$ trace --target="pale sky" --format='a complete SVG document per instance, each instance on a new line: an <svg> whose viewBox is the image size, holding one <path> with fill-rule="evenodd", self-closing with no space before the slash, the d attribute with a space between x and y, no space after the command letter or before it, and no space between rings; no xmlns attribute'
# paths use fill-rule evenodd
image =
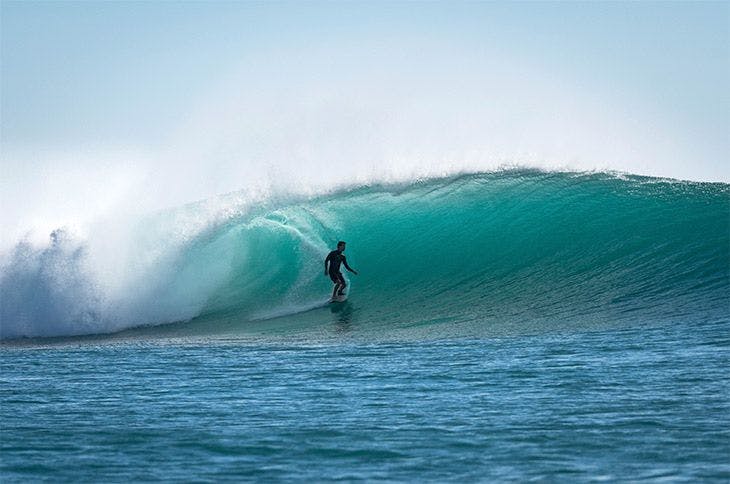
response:
<svg viewBox="0 0 730 484"><path fill-rule="evenodd" d="M2 168L0 179L6 225L42 213L31 209L34 200L48 196L38 206L65 206L42 217L61 218L90 205L117 206L151 180L172 180L178 191L161 205L178 203L242 189L254 178L275 177L302 184L333 183L464 170L477 171L504 164L587 169L608 169L693 180L730 181L730 94L730 3L726 2L467 2L19 2L2 0L1 116ZM333 164L344 173L341 177L321 177Z"/></svg>

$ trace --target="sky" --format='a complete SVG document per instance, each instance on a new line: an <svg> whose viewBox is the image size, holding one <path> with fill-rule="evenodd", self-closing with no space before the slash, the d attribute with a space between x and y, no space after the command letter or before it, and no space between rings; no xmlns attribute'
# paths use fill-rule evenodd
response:
<svg viewBox="0 0 730 484"><path fill-rule="evenodd" d="M20 2L3 0L0 6L0 118L2 214L0 219L11 239L29 228L92 220L102 212L134 204L146 209L170 206L269 183L314 190L334 185L484 170L513 165L582 170L605 169L699 181L730 181L730 4L726 2L166 2Z"/></svg>

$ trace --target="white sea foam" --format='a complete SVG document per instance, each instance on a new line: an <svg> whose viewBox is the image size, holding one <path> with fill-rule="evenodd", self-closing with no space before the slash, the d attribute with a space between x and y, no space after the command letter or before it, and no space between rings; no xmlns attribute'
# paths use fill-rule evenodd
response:
<svg viewBox="0 0 730 484"><path fill-rule="evenodd" d="M420 39L417 48L404 44L386 56L348 50L348 58L327 57L318 51L267 51L246 59L237 72L192 101L183 120L156 147L2 151L0 264L3 268L3 334L23 334L23 319L79 321L113 313L106 329L152 321L169 321L193 317L205 303L203 296L225 276L224 260L209 262L213 268L220 262L219 275L204 282L179 282L192 267L180 267L177 255L206 230L270 198L320 194L345 186L404 181L513 166L533 166L547 169L612 170L682 178L707 177L705 173L694 174L683 161L687 152L656 124L602 93L597 94L541 65L525 66L496 52L471 53L448 45L424 45ZM27 317L13 312L13 297L33 301L34 284L48 295ZM166 300L166 288L176 284L209 284L208 290L183 290ZM33 329L32 334L64 333L60 325L49 331ZM208 200L194 209L179 208L199 200ZM170 217L153 216L171 208ZM427 63L418 52L429 51Z"/></svg>

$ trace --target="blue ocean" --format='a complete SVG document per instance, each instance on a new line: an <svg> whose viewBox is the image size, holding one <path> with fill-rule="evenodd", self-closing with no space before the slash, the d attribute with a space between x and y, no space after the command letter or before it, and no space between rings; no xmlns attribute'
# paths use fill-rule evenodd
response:
<svg viewBox="0 0 730 484"><path fill-rule="evenodd" d="M20 242L3 261L0 283L0 477L2 482L257 481L402 481L461 482L490 481L730 481L730 185L655 178L620 173L508 170L344 187L318 194L270 193L253 201L240 192L154 213L135 223L114 251L101 251L60 228L44 247ZM347 241L347 261L359 274L346 273L348 298L344 303L327 303L333 286L323 271L324 258L340 239Z"/></svg>

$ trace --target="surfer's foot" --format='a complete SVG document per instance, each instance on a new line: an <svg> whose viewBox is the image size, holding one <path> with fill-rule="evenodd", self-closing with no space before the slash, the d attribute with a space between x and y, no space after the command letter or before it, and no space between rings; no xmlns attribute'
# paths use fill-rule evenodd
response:
<svg viewBox="0 0 730 484"><path fill-rule="evenodd" d="M346 294L343 292L337 292L339 293L336 295L342 296Z"/></svg>

